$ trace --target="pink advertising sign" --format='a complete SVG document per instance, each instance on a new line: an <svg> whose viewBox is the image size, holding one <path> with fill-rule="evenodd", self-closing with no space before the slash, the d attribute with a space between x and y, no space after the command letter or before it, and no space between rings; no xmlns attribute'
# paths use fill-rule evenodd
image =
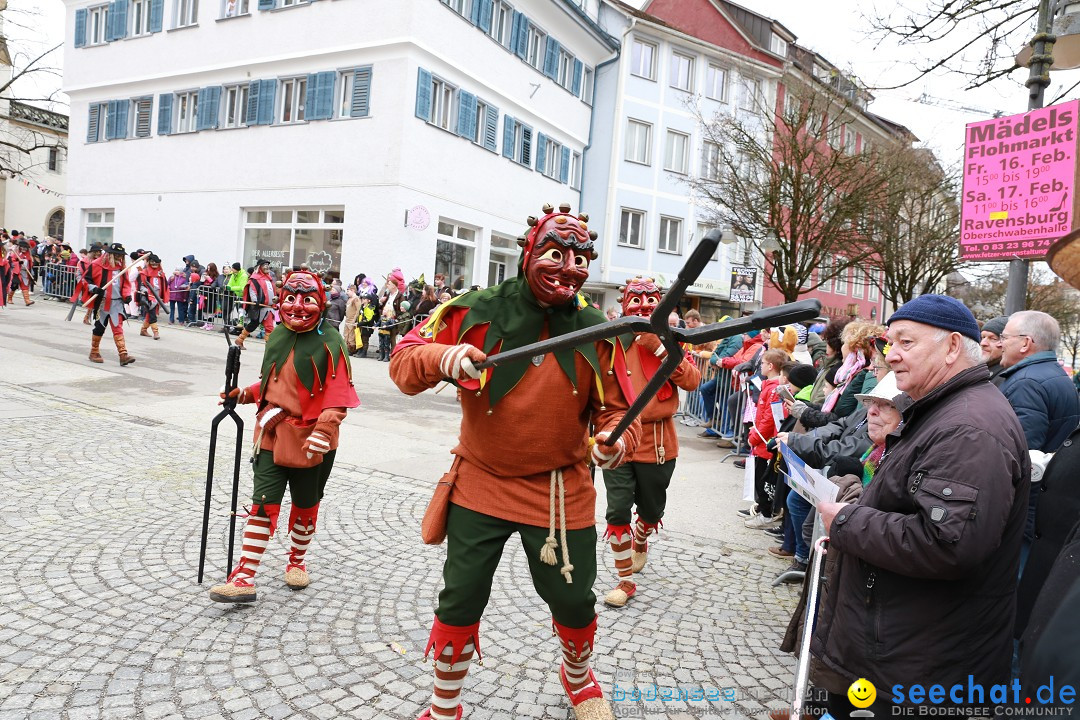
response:
<svg viewBox="0 0 1080 720"><path fill-rule="evenodd" d="M1022 114L967 124L965 139L960 244L961 258L978 261L1002 261L1016 258L1041 259L1053 241L1072 231L1080 210L1076 198L1079 101L1072 101Z"/></svg>

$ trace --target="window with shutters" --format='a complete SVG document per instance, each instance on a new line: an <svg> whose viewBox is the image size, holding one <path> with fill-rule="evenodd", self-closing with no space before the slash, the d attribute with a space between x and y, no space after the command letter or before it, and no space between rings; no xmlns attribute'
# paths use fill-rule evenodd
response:
<svg viewBox="0 0 1080 720"><path fill-rule="evenodd" d="M630 70L631 74L650 80L655 80L655 61L657 46L639 39L635 39L632 45Z"/></svg>
<svg viewBox="0 0 1080 720"><path fill-rule="evenodd" d="M528 168L532 168L532 160L533 132L532 128L507 115L504 117L503 156Z"/></svg>
<svg viewBox="0 0 1080 720"><path fill-rule="evenodd" d="M107 40L108 20L108 5L101 5L88 9L86 32L86 46L106 44Z"/></svg>
<svg viewBox="0 0 1080 720"><path fill-rule="evenodd" d="M623 208L621 211L618 245L640 249L643 248L643 232L645 213L641 211Z"/></svg>
<svg viewBox="0 0 1080 720"><path fill-rule="evenodd" d="M530 22L527 27L526 52L525 60L536 69L542 70L544 55L544 49L546 46L546 34Z"/></svg>
<svg viewBox="0 0 1080 720"><path fill-rule="evenodd" d="M577 152L573 152L571 158L569 172L569 184L572 189L580 189L581 185L581 154Z"/></svg>
<svg viewBox="0 0 1080 720"><path fill-rule="evenodd" d="M198 0L178 0L177 5L177 15L175 28L197 25L198 15Z"/></svg>
<svg viewBox="0 0 1080 720"><path fill-rule="evenodd" d="M658 251L663 253L674 254L681 254L681 220L676 218L661 216L658 244Z"/></svg>
<svg viewBox="0 0 1080 720"><path fill-rule="evenodd" d="M306 76L280 80L281 88L281 103L278 115L278 123L283 124L305 122L305 106L307 91L307 80Z"/></svg>
<svg viewBox="0 0 1080 720"><path fill-rule="evenodd" d="M131 19L131 37L146 35L150 34L150 0L130 0L129 16Z"/></svg>
<svg viewBox="0 0 1080 720"><path fill-rule="evenodd" d="M283 8L310 4L309 0L278 0L276 7Z"/></svg>
<svg viewBox="0 0 1080 720"><path fill-rule="evenodd" d="M368 117L370 113L370 88L372 72L372 66L348 69L339 71L337 85L339 89L337 107L337 118Z"/></svg>
<svg viewBox="0 0 1080 720"><path fill-rule="evenodd" d="M627 125L625 148L625 159L631 162L650 165L650 157L651 124L629 118Z"/></svg>
<svg viewBox="0 0 1080 720"><path fill-rule="evenodd" d="M692 57L673 51L670 70L670 79L669 83L672 87L689 92L693 92L694 59Z"/></svg>
<svg viewBox="0 0 1080 720"><path fill-rule="evenodd" d="M593 90L594 72L593 68L584 67L581 88L581 99L587 104L592 105L593 99Z"/></svg>
<svg viewBox="0 0 1080 720"><path fill-rule="evenodd" d="M248 122L247 116L249 97L249 83L225 86L222 97L221 114L219 128L237 128L247 126Z"/></svg>
<svg viewBox="0 0 1080 720"><path fill-rule="evenodd" d="M563 150L563 145L555 141L551 138L547 136L544 151L544 162L542 174L554 180L559 180L561 173L561 166Z"/></svg>
<svg viewBox="0 0 1080 720"><path fill-rule="evenodd" d="M487 121L488 115L492 110L492 106L477 98L476 103L476 112L470 116L470 120L467 137L473 142L480 145L484 145L487 134Z"/></svg>
<svg viewBox="0 0 1080 720"><path fill-rule="evenodd" d="M563 87L568 90L572 89L574 77L574 56L564 49L559 49L558 66L556 81Z"/></svg>
<svg viewBox="0 0 1080 720"><path fill-rule="evenodd" d="M431 112L428 122L443 129L453 131L453 123L457 116L455 102L457 88L438 77L432 77Z"/></svg>
<svg viewBox="0 0 1080 720"><path fill-rule="evenodd" d="M688 171L688 160L690 139L689 135L668 129L666 137L664 169L685 175Z"/></svg>
<svg viewBox="0 0 1080 720"><path fill-rule="evenodd" d="M175 97L172 110L174 118L173 132L178 133L196 132L197 123L198 91L187 92L175 93Z"/></svg>
<svg viewBox="0 0 1080 720"><path fill-rule="evenodd" d="M151 136L151 120L153 100L149 95L145 97L135 98L130 101L129 116L131 125L127 136L137 138L147 138Z"/></svg>
<svg viewBox="0 0 1080 720"><path fill-rule="evenodd" d="M222 17L227 18L243 16L250 14L250 0L223 0L223 4Z"/></svg>
<svg viewBox="0 0 1080 720"><path fill-rule="evenodd" d="M494 4L490 30L489 31L490 37L509 50L511 47L511 43L513 24L513 17L514 11L512 6L503 0L495 0Z"/></svg>
<svg viewBox="0 0 1080 720"><path fill-rule="evenodd" d="M106 139L105 134L105 129L108 107L108 103L91 103L89 107L88 120L87 143L93 143L100 142Z"/></svg>

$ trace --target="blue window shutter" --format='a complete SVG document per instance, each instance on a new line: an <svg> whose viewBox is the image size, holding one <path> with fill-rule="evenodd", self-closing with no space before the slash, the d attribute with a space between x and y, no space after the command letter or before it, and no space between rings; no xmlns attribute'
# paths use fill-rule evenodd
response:
<svg viewBox="0 0 1080 720"><path fill-rule="evenodd" d="M471 138L473 129L475 126L475 117L477 105L476 96L466 91L460 90L458 96L459 100L458 105L459 114L457 124L457 134L464 137Z"/></svg>
<svg viewBox="0 0 1080 720"><path fill-rule="evenodd" d="M116 0L114 0L107 5L107 17L104 32L104 39L108 42L110 42L117 38L114 37L117 16L116 9Z"/></svg>
<svg viewBox="0 0 1080 720"><path fill-rule="evenodd" d="M580 96L583 73L583 63L579 60L575 58L573 64L571 92L576 96Z"/></svg>
<svg viewBox="0 0 1080 720"><path fill-rule="evenodd" d="M333 117L334 92L337 72L331 71L325 71L317 74L317 81L314 106L307 106L314 109L314 116L308 115L313 119L329 119Z"/></svg>
<svg viewBox="0 0 1080 720"><path fill-rule="evenodd" d="M502 155L507 158L513 159L514 155L514 149L515 121L510 115L504 115L503 150Z"/></svg>
<svg viewBox="0 0 1080 720"><path fill-rule="evenodd" d="M493 0L473 0L480 8L477 24L482 31L486 33L490 32L493 15Z"/></svg>
<svg viewBox="0 0 1080 720"><path fill-rule="evenodd" d="M75 23L74 46L77 48L85 47L86 43L86 28L88 12L86 9L78 9L75 14Z"/></svg>
<svg viewBox="0 0 1080 720"><path fill-rule="evenodd" d="M116 106L114 128L114 136L118 139L123 139L127 137L128 121L128 113L130 105L130 100L116 100Z"/></svg>
<svg viewBox="0 0 1080 720"><path fill-rule="evenodd" d="M163 28L163 8L164 0L151 0L149 22L151 33L161 32Z"/></svg>
<svg viewBox="0 0 1080 720"><path fill-rule="evenodd" d="M370 66L356 69L354 73L353 91L350 114L353 117L367 117L370 109L370 89L372 74L372 69Z"/></svg>
<svg viewBox="0 0 1080 720"><path fill-rule="evenodd" d="M265 125L269 125L273 123L274 110L277 82L277 80L262 80L258 99L257 124Z"/></svg>
<svg viewBox="0 0 1080 720"><path fill-rule="evenodd" d="M110 20L114 20L113 30L114 40L125 38L127 35L127 12L129 4L129 0L115 0L109 11Z"/></svg>
<svg viewBox="0 0 1080 720"><path fill-rule="evenodd" d="M319 119L317 116L317 95L319 75L315 73L307 74L304 104L305 110L305 120L311 120Z"/></svg>
<svg viewBox="0 0 1080 720"><path fill-rule="evenodd" d="M430 72L422 68L418 68L418 73L416 103L416 108L415 113L417 117L425 121L429 121L431 116L432 88L432 76Z"/></svg>
<svg viewBox="0 0 1080 720"><path fill-rule="evenodd" d="M512 44L515 54L523 60L526 59L528 38L528 20L526 16L519 12L515 11L513 18Z"/></svg>
<svg viewBox="0 0 1080 720"><path fill-rule="evenodd" d="M520 162L527 167L531 168L532 148L532 127L522 125L522 141L521 158Z"/></svg>
<svg viewBox="0 0 1080 720"><path fill-rule="evenodd" d="M220 108L220 102L222 91L222 86L212 86L210 90L208 103L210 116L210 128L215 129L219 128Z"/></svg>
<svg viewBox="0 0 1080 720"><path fill-rule="evenodd" d="M543 174L546 170L546 151L547 137L541 133L537 133L536 148L536 171Z"/></svg>
<svg viewBox="0 0 1080 720"><path fill-rule="evenodd" d="M209 86L199 89L197 103L198 103L196 129L198 131L218 128L219 105L221 92L221 86Z"/></svg>
<svg viewBox="0 0 1080 720"><path fill-rule="evenodd" d="M497 151L497 131L498 109L490 105L485 105L485 126L484 139L483 143L485 148L493 152Z"/></svg>
<svg viewBox="0 0 1080 720"><path fill-rule="evenodd" d="M171 115L174 96L171 94L161 94L159 98L158 123L157 135L166 135L171 134Z"/></svg>
<svg viewBox="0 0 1080 720"><path fill-rule="evenodd" d="M565 146L561 150L562 155L561 159L560 182L564 183L568 183L571 152L569 147Z"/></svg>
<svg viewBox="0 0 1080 720"><path fill-rule="evenodd" d="M246 113L246 125L252 125L257 124L259 101L259 93L261 86L261 81L256 80L249 83L249 92Z"/></svg>
<svg viewBox="0 0 1080 720"><path fill-rule="evenodd" d="M548 77L555 80L558 74L559 54L560 45L550 34L546 39L545 55L543 67L543 73Z"/></svg>
<svg viewBox="0 0 1080 720"><path fill-rule="evenodd" d="M89 107L87 135L87 142L98 142L100 119L100 105L91 103Z"/></svg>
<svg viewBox="0 0 1080 720"><path fill-rule="evenodd" d="M479 25L479 21L481 13L480 6L481 5L480 0L472 0L470 11L470 21L475 25Z"/></svg>
<svg viewBox="0 0 1080 720"><path fill-rule="evenodd" d="M268 10L272 10L275 6L275 0L259 0L258 7L260 11Z"/></svg>
<svg viewBox="0 0 1080 720"><path fill-rule="evenodd" d="M197 114L195 127L196 131L201 131L208 128L208 118L207 107L209 87L204 87L199 89L197 99Z"/></svg>

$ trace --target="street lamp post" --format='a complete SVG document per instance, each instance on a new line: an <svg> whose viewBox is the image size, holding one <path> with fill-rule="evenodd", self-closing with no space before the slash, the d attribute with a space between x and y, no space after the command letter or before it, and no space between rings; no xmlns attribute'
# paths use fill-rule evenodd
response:
<svg viewBox="0 0 1080 720"><path fill-rule="evenodd" d="M1031 42L1032 50L1030 57L1029 76L1026 82L1029 92L1028 111L1042 109L1044 102L1044 90L1051 83L1049 74L1053 58L1053 52L1055 37L1052 33L1053 11L1050 0L1040 0L1038 8L1038 23L1037 32ZM1025 309L1026 292L1028 280L1028 261L1014 258L1010 263L1005 308L1006 316Z"/></svg>

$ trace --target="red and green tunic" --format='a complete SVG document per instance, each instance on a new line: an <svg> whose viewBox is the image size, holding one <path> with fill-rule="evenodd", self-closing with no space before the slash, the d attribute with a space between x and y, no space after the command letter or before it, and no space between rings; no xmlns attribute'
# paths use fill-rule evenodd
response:
<svg viewBox="0 0 1080 720"><path fill-rule="evenodd" d="M629 407L615 372L616 357L622 351L612 340L600 342L486 370L480 380L460 381L462 417L458 444L451 452L461 458L451 500L458 506L510 521L541 527L549 525L551 472L562 468L565 491L565 528L573 530L594 526L596 493L586 463L589 453L590 423L596 432L611 431ZM391 378L405 394L415 395L442 382L438 363L448 346L464 342L492 353L604 321L603 314L587 306L545 309L536 304L524 283L507 282L486 291L468 293L440 307L425 324L413 329L395 348L390 365ZM627 453L633 453L641 431L636 420L622 437Z"/></svg>

